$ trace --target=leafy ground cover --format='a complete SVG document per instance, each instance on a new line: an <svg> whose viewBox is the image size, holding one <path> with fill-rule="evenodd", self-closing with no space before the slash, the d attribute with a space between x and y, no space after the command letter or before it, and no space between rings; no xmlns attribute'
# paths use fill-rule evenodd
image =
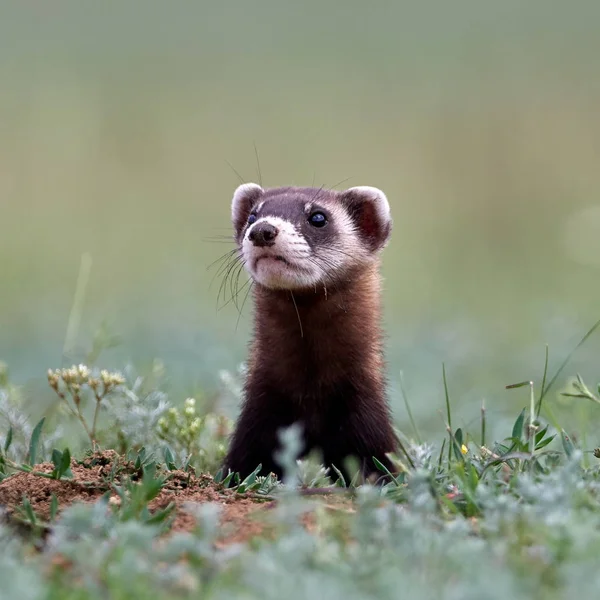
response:
<svg viewBox="0 0 600 600"><path fill-rule="evenodd" d="M180 408L171 405L161 388L159 368L142 378L128 367L121 375L81 365L48 372L48 383L57 395L57 409L36 424L29 423L19 387L11 383L6 367L0 370L0 594L8 598L234 598L478 598L563 598L574 594L592 597L600 584L600 449L585 448L556 422L546 395L565 368L567 360L551 378L545 370L539 387L527 381L508 387L527 396L527 404L502 441L487 440L485 409L475 432L453 427L450 395L444 374L446 433L440 444L422 443L415 423L410 437L399 432L402 447L395 459L398 474L382 486L358 480L346 481L336 472L326 472L314 457L298 461L298 430L282 432L283 451L279 459L285 475L282 481L254 473L244 480L219 470L231 428L229 419L201 409L200 403L189 397ZM600 403L597 394L578 375L561 392L579 402ZM87 440L81 446L65 447L62 427L75 423Z"/></svg>

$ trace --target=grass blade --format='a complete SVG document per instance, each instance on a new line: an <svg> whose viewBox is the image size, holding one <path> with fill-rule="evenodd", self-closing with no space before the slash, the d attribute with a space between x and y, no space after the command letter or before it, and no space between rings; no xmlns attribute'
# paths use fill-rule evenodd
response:
<svg viewBox="0 0 600 600"><path fill-rule="evenodd" d="M239 493L245 493L255 482L258 475L262 468L262 463L257 466L257 468L251 473L250 473L238 487L236 491Z"/></svg>
<svg viewBox="0 0 600 600"><path fill-rule="evenodd" d="M523 409L516 420L512 430L511 437L515 439L521 440L523 433L523 428L525 416L525 409Z"/></svg>
<svg viewBox="0 0 600 600"><path fill-rule="evenodd" d="M26 517L32 525L37 525L37 519L35 513L29 500L26 496L23 496L22 507L23 512Z"/></svg>
<svg viewBox="0 0 600 600"><path fill-rule="evenodd" d="M217 484L222 482L224 477L224 470L225 469L221 468L216 473L213 478L214 482L217 483Z"/></svg>
<svg viewBox="0 0 600 600"><path fill-rule="evenodd" d="M561 430L561 439L564 451L567 457L570 458L576 448L568 434L563 430Z"/></svg>
<svg viewBox="0 0 600 600"><path fill-rule="evenodd" d="M450 432L452 431L451 412L449 394L446 374L445 363L442 363L442 369L444 389L446 406L447 414L447 424ZM452 438L448 450L448 459L450 463L452 454L453 441Z"/></svg>
<svg viewBox="0 0 600 600"><path fill-rule="evenodd" d="M53 493L51 497L50 510L50 522L54 522L58 512L58 507L59 505L58 500L55 494Z"/></svg>
<svg viewBox="0 0 600 600"><path fill-rule="evenodd" d="M579 342L567 356L562 363L546 387L542 389L539 398L536 409L536 416L539 416L541 409L543 400L558 378L575 353L600 326L600 319L594 323L594 324L581 339Z"/></svg>
<svg viewBox="0 0 600 600"><path fill-rule="evenodd" d="M485 405L483 401L482 400L481 413L481 447L485 446L486 428L486 414Z"/></svg>
<svg viewBox="0 0 600 600"><path fill-rule="evenodd" d="M513 384L512 384L505 386L507 390L508 389L515 389L526 386L531 385L531 382L529 381L525 381Z"/></svg>
<svg viewBox="0 0 600 600"><path fill-rule="evenodd" d="M334 465L332 465L332 468L335 472L338 477L336 481L335 485L341 487L347 487L347 485L344 477L341 471Z"/></svg>
<svg viewBox="0 0 600 600"><path fill-rule="evenodd" d="M444 389L447 414L447 421L448 425L452 430L451 413L449 395L446 373L445 365L446 364L442 363L442 369Z"/></svg>
<svg viewBox="0 0 600 600"><path fill-rule="evenodd" d="M10 425L7 435L4 446L4 453L6 454L8 451L11 445L13 437L13 429Z"/></svg>
<svg viewBox="0 0 600 600"><path fill-rule="evenodd" d="M225 479L222 482L223 487L227 489L234 476L235 473L233 472L229 472L229 473Z"/></svg>
<svg viewBox="0 0 600 600"><path fill-rule="evenodd" d="M388 475L394 483L395 483L397 487L399 484L395 476L390 472L388 468L379 461L376 457L372 457L372 459L377 469Z"/></svg>
<svg viewBox="0 0 600 600"><path fill-rule="evenodd" d="M420 434L413 417L404 384L402 372L401 371L399 376L400 382L400 388L408 416L416 438L418 444L422 443Z"/></svg>
<svg viewBox="0 0 600 600"><path fill-rule="evenodd" d="M35 427L32 433L29 446L29 459L28 461L29 465L33 467L35 464L40 435L45 421L45 417L43 417L38 423Z"/></svg>
<svg viewBox="0 0 600 600"><path fill-rule="evenodd" d="M171 516L175 508L175 502L170 502L165 508L157 511L151 516L145 520L146 524L151 525L160 525L164 524L167 519Z"/></svg>
<svg viewBox="0 0 600 600"><path fill-rule="evenodd" d="M175 458L170 448L169 447L165 447L164 452L164 459L168 470L173 471L171 470L176 470L175 462Z"/></svg>
<svg viewBox="0 0 600 600"><path fill-rule="evenodd" d="M442 442L442 445L440 451L438 463L438 471L440 471L441 472L443 464L443 458L446 441L445 437Z"/></svg>
<svg viewBox="0 0 600 600"><path fill-rule="evenodd" d="M70 474L70 470L71 458L70 451L67 447L63 452L59 470L59 479L63 475Z"/></svg>
<svg viewBox="0 0 600 600"><path fill-rule="evenodd" d="M544 394L544 389L545 391L548 370L549 354L549 347L546 343L545 350L545 355L544 368L540 393L536 410L536 417L538 417L541 404Z"/></svg>

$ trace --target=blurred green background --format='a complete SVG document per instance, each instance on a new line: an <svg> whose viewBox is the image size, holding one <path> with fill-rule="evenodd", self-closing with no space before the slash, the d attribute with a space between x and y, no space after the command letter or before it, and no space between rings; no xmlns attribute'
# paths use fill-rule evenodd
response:
<svg viewBox="0 0 600 600"><path fill-rule="evenodd" d="M122 345L104 354L101 365L120 368L128 359L143 366L157 356L166 363L175 395L217 389L219 369L233 370L244 359L252 311L248 302L238 327L235 307L216 311L218 283L210 285L209 265L230 247L208 238L229 234L229 200L239 180L230 165L246 180L257 180L256 144L264 185L345 185L381 186L391 200L396 229L384 259L386 319L391 396L399 425L407 426L398 382L401 372L417 420L425 431L443 431L441 365L445 361L458 424L476 422L482 398L499 419L527 402L525 391L506 392L503 385L541 376L546 342L554 368L600 314L600 68L599 3L595 1L411 2L242 2L66 2L6 1L0 9L0 358L8 363L14 380L28 384L32 404L45 398L45 369L60 365L82 254L90 253L92 262L76 343L83 350L103 320L122 337ZM566 372L579 371L594 384L599 376L597 340L591 339ZM594 418L596 409L577 404L561 409L577 421Z"/></svg>

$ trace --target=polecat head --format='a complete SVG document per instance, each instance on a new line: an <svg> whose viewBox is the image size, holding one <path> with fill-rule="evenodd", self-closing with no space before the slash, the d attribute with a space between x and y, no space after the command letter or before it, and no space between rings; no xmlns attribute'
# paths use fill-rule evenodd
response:
<svg viewBox="0 0 600 600"><path fill-rule="evenodd" d="M392 223L388 200L382 191L373 187L354 187L342 192L320 189L288 187L263 190L258 184L248 183L237 187L232 200L232 219L237 243L247 270L255 282L270 289L307 290L322 285L332 285L350 276L355 269L373 261L389 239Z"/></svg>

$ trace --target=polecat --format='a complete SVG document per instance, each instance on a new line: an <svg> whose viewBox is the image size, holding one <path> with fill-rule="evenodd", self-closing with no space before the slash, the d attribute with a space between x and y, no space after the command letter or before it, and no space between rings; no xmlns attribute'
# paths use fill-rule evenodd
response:
<svg viewBox="0 0 600 600"><path fill-rule="evenodd" d="M223 467L245 477L262 463L262 474L273 472L281 477L281 470L273 455L279 447L278 431L297 422L303 429L304 455L314 449L318 450L326 467L334 465L346 476L345 459L350 456L358 458L363 476L382 475L373 462L374 456L391 471L392 466L385 454L397 448L386 397L380 319L380 291L379 254L390 237L392 221L387 198L381 190L371 187L355 187L342 192L321 189L290 187L263 190L258 184L248 183L237 187L232 200L232 218L239 255L252 280L255 300L254 332L248 364L243 405Z"/></svg>

